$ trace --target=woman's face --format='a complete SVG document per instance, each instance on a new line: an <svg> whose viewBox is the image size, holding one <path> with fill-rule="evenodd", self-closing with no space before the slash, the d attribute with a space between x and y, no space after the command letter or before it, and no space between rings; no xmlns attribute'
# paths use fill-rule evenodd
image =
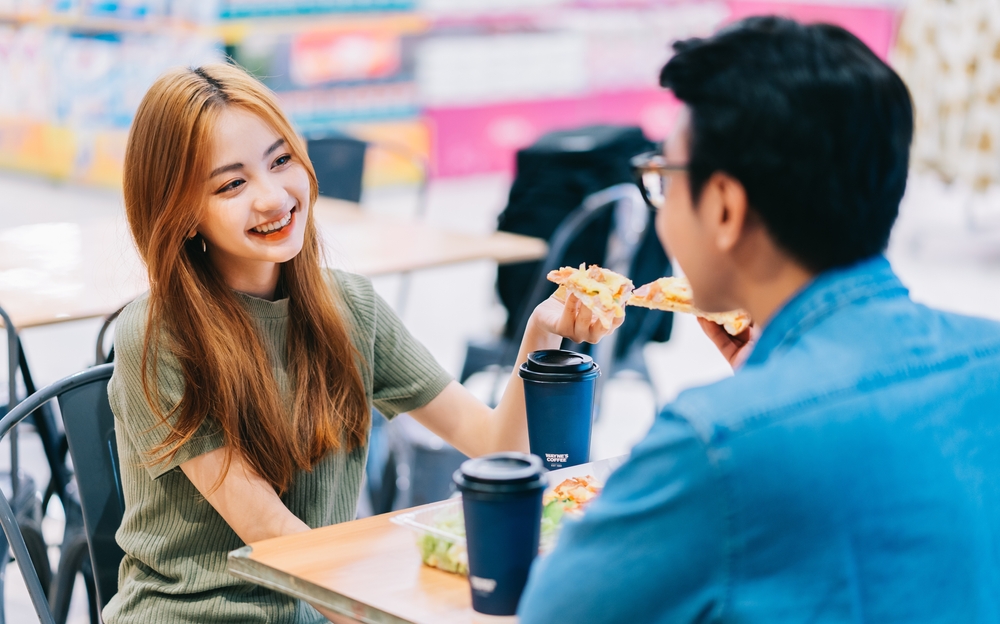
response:
<svg viewBox="0 0 1000 624"><path fill-rule="evenodd" d="M248 292L258 288L262 279L276 280L279 264L292 259L302 249L310 196L310 183L306 169L292 154L285 140L270 126L255 114L236 107L228 107L221 114L211 134L209 169L206 173L206 200L204 214L196 230L205 240L209 257L231 287Z"/></svg>

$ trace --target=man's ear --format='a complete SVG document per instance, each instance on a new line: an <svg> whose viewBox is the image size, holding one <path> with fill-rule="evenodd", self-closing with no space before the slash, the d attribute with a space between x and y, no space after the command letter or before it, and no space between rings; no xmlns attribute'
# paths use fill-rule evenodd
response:
<svg viewBox="0 0 1000 624"><path fill-rule="evenodd" d="M747 217L748 207L746 192L741 182L729 175L722 172L715 172L710 176L702 191L698 211L701 215L715 242L718 250L725 252L732 250L741 239Z"/></svg>

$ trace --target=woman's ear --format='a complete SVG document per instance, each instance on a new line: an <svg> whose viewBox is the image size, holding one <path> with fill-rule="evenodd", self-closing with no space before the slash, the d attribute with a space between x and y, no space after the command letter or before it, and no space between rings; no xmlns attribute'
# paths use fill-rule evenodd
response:
<svg viewBox="0 0 1000 624"><path fill-rule="evenodd" d="M735 248L743 235L748 211L748 203L745 188L739 180L727 174L720 172L715 172L709 179L705 186L705 191L710 191L712 207L705 216L708 217L708 226L719 251L728 252Z"/></svg>

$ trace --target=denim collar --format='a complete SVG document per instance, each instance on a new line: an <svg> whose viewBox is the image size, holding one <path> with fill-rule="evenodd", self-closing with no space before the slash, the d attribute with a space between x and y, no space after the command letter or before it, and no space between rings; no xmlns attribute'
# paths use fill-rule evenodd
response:
<svg viewBox="0 0 1000 624"><path fill-rule="evenodd" d="M904 296L909 293L893 272L888 260L882 254L847 267L833 269L821 274L786 302L765 328L746 363L749 366L762 363L774 352L784 347L788 347L821 321L845 307L876 296Z"/></svg>

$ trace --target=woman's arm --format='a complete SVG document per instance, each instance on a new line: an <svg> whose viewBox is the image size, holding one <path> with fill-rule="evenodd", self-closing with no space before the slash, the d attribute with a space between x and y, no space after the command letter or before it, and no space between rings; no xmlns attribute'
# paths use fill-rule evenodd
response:
<svg viewBox="0 0 1000 624"><path fill-rule="evenodd" d="M286 507L272 487L245 463L239 455L234 453L227 473L219 484L218 479L225 466L225 448L206 453L180 464L181 469L191 482L241 539L247 544L265 539L307 531L309 527ZM321 614L335 624L357 624L356 620L314 605Z"/></svg>
<svg viewBox="0 0 1000 624"><path fill-rule="evenodd" d="M545 349L558 349L564 337L579 343L586 342L595 343L618 327L624 319L616 319L612 328L605 329L589 310L571 295L565 305L551 297L536 308L528 322L511 378L497 407L492 409L481 402L459 383L452 382L426 406L410 411L413 418L465 454L471 456L506 450L528 451L528 438L523 386L517 371L530 352Z"/></svg>
<svg viewBox="0 0 1000 624"><path fill-rule="evenodd" d="M233 453L228 471L219 483L219 476L225 467L225 447L198 456L179 465L181 469L191 482L241 539L247 544L265 539L307 531L309 527L286 507L272 486L245 463L238 453Z"/></svg>

